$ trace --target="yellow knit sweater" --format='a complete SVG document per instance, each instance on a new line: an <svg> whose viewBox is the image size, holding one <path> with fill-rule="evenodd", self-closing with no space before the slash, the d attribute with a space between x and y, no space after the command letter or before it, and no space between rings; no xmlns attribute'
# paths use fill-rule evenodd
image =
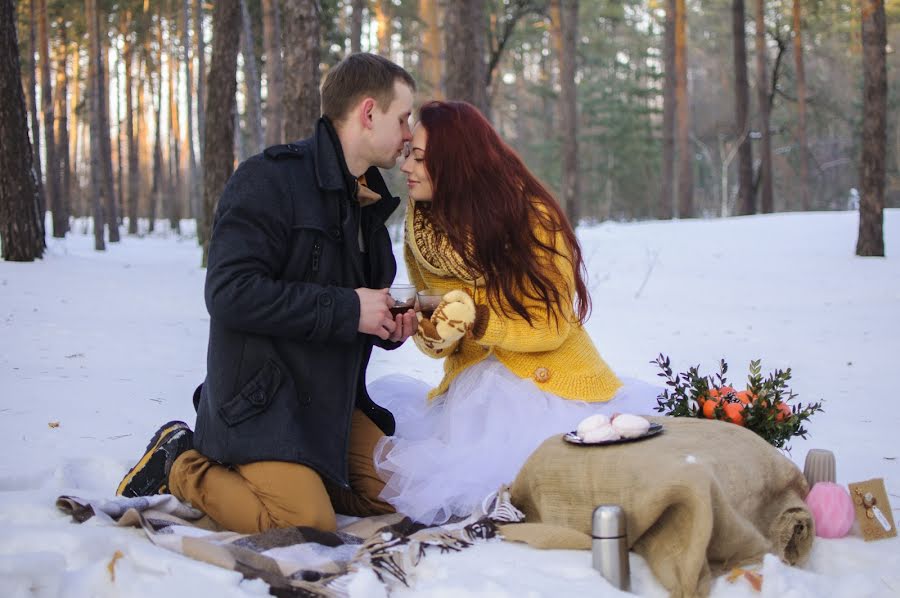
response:
<svg viewBox="0 0 900 598"><path fill-rule="evenodd" d="M444 393L458 374L492 354L519 378L531 378L539 388L566 399L594 402L609 401L622 384L601 357L588 334L577 321L571 304L555 321L547 318L545 306L528 299L524 301L532 320L531 324L517 316L511 317L489 305L485 287L459 274L459 267L441 267L441 262L446 263L448 243L436 238L433 227L423 225L422 207L411 201L407 213L404 255L411 282L419 289L430 288L445 292L455 289L466 289L472 294L479 311L487 310L489 314L484 334L476 339L469 335L462 338L453 353L433 357L445 357L443 381L429 393L429 399ZM559 270L567 273L566 280L560 280L560 288L574 289L572 267L566 258L557 257ZM548 238L548 233L536 230L540 238ZM430 248L442 253L426 256ZM565 247L561 239L557 239L557 248ZM458 266L460 260L449 258Z"/></svg>

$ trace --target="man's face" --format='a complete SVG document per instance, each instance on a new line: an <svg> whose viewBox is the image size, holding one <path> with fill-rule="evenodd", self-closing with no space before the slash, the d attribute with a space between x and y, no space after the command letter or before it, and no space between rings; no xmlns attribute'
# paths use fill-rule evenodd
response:
<svg viewBox="0 0 900 598"><path fill-rule="evenodd" d="M383 168L389 169L395 166L404 149L404 145L412 139L409 123L413 105L413 92L406 84L400 81L394 81L394 97L386 111L382 111L383 107L376 105L371 111L372 123L370 140L371 164Z"/></svg>

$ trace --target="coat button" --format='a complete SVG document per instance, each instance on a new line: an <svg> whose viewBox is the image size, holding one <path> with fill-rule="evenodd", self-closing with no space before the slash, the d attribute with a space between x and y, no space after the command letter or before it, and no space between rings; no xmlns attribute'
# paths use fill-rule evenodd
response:
<svg viewBox="0 0 900 598"><path fill-rule="evenodd" d="M543 383L547 382L551 378L551 374L549 369L543 366L535 369L533 374L533 378L539 383Z"/></svg>
<svg viewBox="0 0 900 598"><path fill-rule="evenodd" d="M329 230L329 234L334 240L339 241L342 239L342 232L340 227L334 224Z"/></svg>
<svg viewBox="0 0 900 598"><path fill-rule="evenodd" d="M322 295L319 300L320 304L326 307L330 306L332 303L332 298L328 295Z"/></svg>

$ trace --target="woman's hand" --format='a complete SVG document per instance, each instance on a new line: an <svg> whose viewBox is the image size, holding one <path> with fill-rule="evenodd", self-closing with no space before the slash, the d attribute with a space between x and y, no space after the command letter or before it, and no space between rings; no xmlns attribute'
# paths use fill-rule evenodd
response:
<svg viewBox="0 0 900 598"><path fill-rule="evenodd" d="M414 339L417 345L425 352L434 356L442 356L450 351L467 332L474 326L476 317L476 307L473 300L469 294L462 290L454 290L445 294L430 318L426 319L419 314L418 328Z"/></svg>

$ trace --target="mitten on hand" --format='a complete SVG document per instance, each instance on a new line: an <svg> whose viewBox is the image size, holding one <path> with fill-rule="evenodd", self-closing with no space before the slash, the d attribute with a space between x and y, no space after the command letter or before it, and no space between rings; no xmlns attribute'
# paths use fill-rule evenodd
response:
<svg viewBox="0 0 900 598"><path fill-rule="evenodd" d="M445 294L430 318L426 319L422 317L421 313L417 314L419 319L417 332L414 336L414 342L425 353L435 357L440 357L452 351L460 340L474 325L476 314L476 309L473 299L463 290L454 290Z"/></svg>

